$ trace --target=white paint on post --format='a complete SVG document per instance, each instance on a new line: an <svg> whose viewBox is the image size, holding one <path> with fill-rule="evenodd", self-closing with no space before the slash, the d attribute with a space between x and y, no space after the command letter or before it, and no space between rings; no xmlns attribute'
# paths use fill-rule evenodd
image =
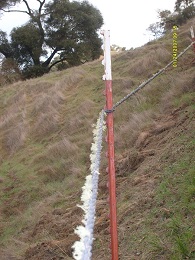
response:
<svg viewBox="0 0 195 260"><path fill-rule="evenodd" d="M112 80L111 67L111 61L110 44L110 32L109 30L105 30L101 32L104 37L104 60L102 62L103 66L104 64L105 70L105 75L103 76L103 80Z"/></svg>
<svg viewBox="0 0 195 260"><path fill-rule="evenodd" d="M190 30L192 39L194 39L195 36L194 33L193 27L191 25Z"/></svg>

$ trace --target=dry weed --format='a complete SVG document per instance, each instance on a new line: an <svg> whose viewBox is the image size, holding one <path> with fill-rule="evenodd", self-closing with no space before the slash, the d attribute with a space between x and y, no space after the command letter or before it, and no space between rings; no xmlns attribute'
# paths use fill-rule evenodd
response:
<svg viewBox="0 0 195 260"><path fill-rule="evenodd" d="M79 109L79 113L85 116L90 115L91 115L91 111L92 109L95 105L96 104L92 101L88 99L85 100L85 101L80 104Z"/></svg>
<svg viewBox="0 0 195 260"><path fill-rule="evenodd" d="M84 78L85 72L83 69L79 68L71 68L73 69L67 70L67 75L66 73L64 77L60 82L63 87L64 82L65 83L67 87L67 91L68 90L73 87L74 87Z"/></svg>
<svg viewBox="0 0 195 260"><path fill-rule="evenodd" d="M26 114L26 95L24 94L20 96L17 94L15 95L7 101L5 101L5 102L8 107L7 109L1 117L0 120L0 128L3 129L8 130L9 128L10 127L14 125L18 122L18 119L23 118L21 119L25 118Z"/></svg>
<svg viewBox="0 0 195 260"><path fill-rule="evenodd" d="M185 75L179 73L174 75L176 76L174 77L171 83L171 88L162 96L161 101L161 110L165 110L170 108L173 106L173 102L177 97L182 96L182 94L190 92L193 92L195 88L195 74L191 73L188 73Z"/></svg>
<svg viewBox="0 0 195 260"><path fill-rule="evenodd" d="M132 113L131 116L128 121L125 122L125 124L121 125L117 132L115 132L115 139L116 145L119 149L123 147L123 149L125 149L134 145L136 141L140 131L144 130L143 129L148 127L154 122L153 117L154 119L154 112L150 110L149 110L139 113L135 113L137 112Z"/></svg>
<svg viewBox="0 0 195 260"><path fill-rule="evenodd" d="M75 130L80 128L84 126L85 124L80 115L81 114L76 113L78 114L72 116L68 121L69 130L70 132L75 131Z"/></svg>
<svg viewBox="0 0 195 260"><path fill-rule="evenodd" d="M21 93L20 91L21 97L18 93L11 98L10 98L8 103L10 104L0 119L0 127L3 140L2 143L3 147L7 152L12 154L21 147L24 143L26 139L26 137L28 133L28 125L26 117L27 112L26 109L26 96L23 92Z"/></svg>
<svg viewBox="0 0 195 260"><path fill-rule="evenodd" d="M18 150L21 146L23 146L26 139L26 137L28 132L28 128L25 123L19 123L19 124L14 126L13 128L9 128L9 129L6 133L4 137L4 141L3 142L5 149L11 153L11 154Z"/></svg>
<svg viewBox="0 0 195 260"><path fill-rule="evenodd" d="M63 139L57 142L52 144L53 145L48 146L47 153L47 157L53 160L61 158L70 158L73 153L75 155L78 150L78 146L70 141L67 137L64 137Z"/></svg>
<svg viewBox="0 0 195 260"><path fill-rule="evenodd" d="M15 119L17 118L17 114L12 113L14 114L12 114L8 112L5 113L5 114L1 116L0 121L0 128L1 130L6 129L7 129L13 125L14 123L14 122L18 121Z"/></svg>
<svg viewBox="0 0 195 260"><path fill-rule="evenodd" d="M49 165L47 166L43 166L43 168L42 168L38 171L38 175L43 179L43 182L50 182L57 181L61 180L61 182L64 178L64 176L61 176L58 171L58 170L53 167Z"/></svg>
<svg viewBox="0 0 195 260"><path fill-rule="evenodd" d="M43 93L34 97L34 101L32 105L31 112L34 115L36 115L40 113L47 113L49 110L51 113L51 110L58 110L60 106L65 99L64 96L61 91L57 90L55 86L54 88L50 89L51 90L46 93Z"/></svg>
<svg viewBox="0 0 195 260"><path fill-rule="evenodd" d="M56 86L52 87L47 93L41 93L40 95L36 95L32 104L30 113L34 118L33 122L32 131L31 130L32 135L39 139L50 133L50 134L58 130L60 121L60 110L61 106L65 99L64 96L60 90L56 89Z"/></svg>
<svg viewBox="0 0 195 260"><path fill-rule="evenodd" d="M70 170L70 174L72 174L74 176L81 176L81 169L79 167L73 166L72 166Z"/></svg>
<svg viewBox="0 0 195 260"><path fill-rule="evenodd" d="M15 95L14 95L11 97L10 98L8 101L8 104L12 105L16 104L18 106L23 106L25 105L27 100L27 96L23 89L22 90L18 90Z"/></svg>
<svg viewBox="0 0 195 260"><path fill-rule="evenodd" d="M59 126L59 117L58 113L54 110L52 111L51 109L47 111L49 112L44 113L40 113L36 121L32 127L31 133L34 137L39 139L43 139L45 136L50 135L58 130Z"/></svg>
<svg viewBox="0 0 195 260"><path fill-rule="evenodd" d="M115 77L113 80L114 95L117 96L115 95L119 95L123 94L125 95L127 94L133 89L136 84L134 80L128 78L120 77Z"/></svg>
<svg viewBox="0 0 195 260"><path fill-rule="evenodd" d="M130 75L131 74L133 74L134 77L143 75L145 76L149 74L147 73L154 73L162 67L164 63L169 61L170 57L170 52L169 52L164 48L159 48L155 50L152 50L143 56L133 63L129 70Z"/></svg>
<svg viewBox="0 0 195 260"><path fill-rule="evenodd" d="M44 81L42 77L41 77L37 79L32 79L25 81L24 90L25 88L25 90L28 94L29 95L38 95L42 93L48 92L48 91L52 86L53 88L53 82L48 81Z"/></svg>

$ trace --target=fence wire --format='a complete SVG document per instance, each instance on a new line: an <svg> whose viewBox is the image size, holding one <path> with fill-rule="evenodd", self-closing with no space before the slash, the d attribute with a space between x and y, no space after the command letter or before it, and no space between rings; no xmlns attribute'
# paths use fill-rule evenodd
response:
<svg viewBox="0 0 195 260"><path fill-rule="evenodd" d="M91 174L87 176L85 184L82 189L83 191L81 199L84 205L80 206L84 211L84 218L82 222L84 225L76 227L75 233L79 235L81 241L76 241L72 247L74 250L73 255L74 259L79 260L90 260L92 255L93 231L94 229L95 217L96 201L98 192L98 188L99 172L101 156L102 144L102 139L104 127L104 111L102 110L99 117L97 121L96 127L93 132L94 137L94 141L91 147L91 153L90 158L91 164L90 171L91 169Z"/></svg>
<svg viewBox="0 0 195 260"><path fill-rule="evenodd" d="M134 90L119 101L115 104L113 106L112 110L108 111L104 111L107 112L112 112L120 105L128 99L133 95L135 94L143 88L148 84L154 79L165 71L174 61L173 59L172 61L167 64L164 68L160 69L157 73L153 74L153 76L147 80L143 82ZM189 46L184 49L175 59L179 59L194 43L195 45L195 42L192 42Z"/></svg>
<svg viewBox="0 0 195 260"><path fill-rule="evenodd" d="M76 260L90 260L92 255L93 234L94 230L95 216L96 202L98 191L99 170L100 166L101 154L102 144L102 140L104 125L104 116L105 112L108 113L112 112L120 105L143 88L154 79L164 72L175 60L170 61L165 67L161 69L150 78L139 85L138 87L115 104L111 110L102 110L99 117L97 121L96 127L93 133L94 135L94 142L91 147L91 153L90 157L91 163L90 171L91 169L91 174L87 176L85 184L82 189L83 191L81 198L83 205L79 206L84 210L84 217L83 222L82 220L83 225L79 226L75 229L75 233L80 236L80 241L76 241L72 247L74 251L73 254L73 258ZM195 42L192 42L189 46L182 51L176 58L177 59L181 57Z"/></svg>

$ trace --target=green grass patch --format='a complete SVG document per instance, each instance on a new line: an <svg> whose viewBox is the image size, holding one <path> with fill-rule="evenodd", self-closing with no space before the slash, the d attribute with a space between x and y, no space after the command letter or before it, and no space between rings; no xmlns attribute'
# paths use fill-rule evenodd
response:
<svg viewBox="0 0 195 260"><path fill-rule="evenodd" d="M194 259L195 245L195 222L194 218L195 210L195 163L192 159L192 156L186 155L164 171L162 180L157 190L156 197L157 202L159 206L163 204L163 207L169 212L167 216L165 216L164 221L160 223L160 228L164 231L167 237L171 241L170 254L171 255L170 259Z"/></svg>
<svg viewBox="0 0 195 260"><path fill-rule="evenodd" d="M184 105L182 104L189 105L190 105L194 107L195 109L195 92L188 92L190 93L185 93L179 97L174 100L174 106L178 107L179 106Z"/></svg>

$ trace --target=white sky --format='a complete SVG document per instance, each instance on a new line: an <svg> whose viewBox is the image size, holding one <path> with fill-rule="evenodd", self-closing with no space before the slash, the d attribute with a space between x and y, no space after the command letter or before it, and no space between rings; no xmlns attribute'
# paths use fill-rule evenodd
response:
<svg viewBox="0 0 195 260"><path fill-rule="evenodd" d="M157 21L157 10L160 9L162 10L167 9L173 12L174 6L176 0L133 0L135 1L127 0L87 0L92 4L99 9L103 16L105 24L102 29L109 29L111 32L111 44L116 44L122 47L127 47L127 49L140 46L149 41L151 36L149 36L146 30L150 24ZM12 28L20 25L24 23L28 17L27 15L20 13L8 13L0 18L0 29L5 31L10 32ZM37 0L31 0L30 3L35 6Z"/></svg>

